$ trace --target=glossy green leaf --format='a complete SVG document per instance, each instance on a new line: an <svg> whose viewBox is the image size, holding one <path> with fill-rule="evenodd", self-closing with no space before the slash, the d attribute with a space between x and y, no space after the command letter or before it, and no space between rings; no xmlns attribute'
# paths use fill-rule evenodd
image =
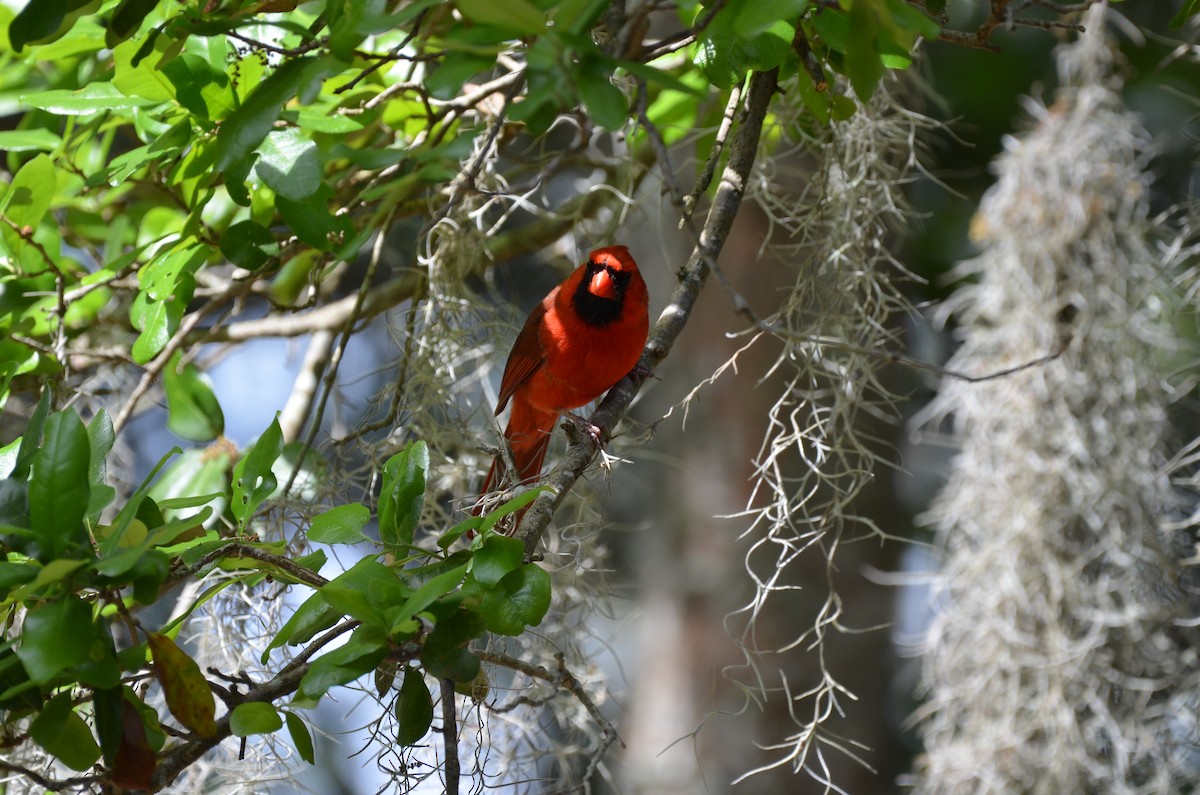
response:
<svg viewBox="0 0 1200 795"><path fill-rule="evenodd" d="M264 183L279 195L291 200L299 202L311 197L321 184L323 169L321 157L314 142L298 129L291 127L268 133L258 148L259 157L253 169Z"/></svg>
<svg viewBox="0 0 1200 795"><path fill-rule="evenodd" d="M535 626L541 622L549 607L551 600L551 580L549 574L535 564L527 564L505 576L495 587L485 591L480 611L487 629L494 633L514 636L522 634L526 625Z"/></svg>
<svg viewBox="0 0 1200 795"><path fill-rule="evenodd" d="M356 503L334 507L314 517L307 535L310 541L328 544L356 544L368 540L362 531L370 519L370 511L365 506Z"/></svg>
<svg viewBox="0 0 1200 795"><path fill-rule="evenodd" d="M167 401L168 415L167 426L174 433L184 439L200 442L211 441L224 433L224 416L213 390L211 380L193 364L189 363L180 368L181 355L177 352L164 370L163 383Z"/></svg>
<svg viewBox="0 0 1200 795"><path fill-rule="evenodd" d="M849 43L845 58L845 69L856 95L864 102L870 98L884 72L884 67L879 57L879 23L874 10L868 3L858 2L851 6L849 14Z"/></svg>
<svg viewBox="0 0 1200 795"><path fill-rule="evenodd" d="M311 765L315 765L315 753L311 734L307 726L299 716L289 711L285 713L285 719L292 742L300 758Z"/></svg>
<svg viewBox="0 0 1200 795"><path fill-rule="evenodd" d="M523 36L535 36L545 32L546 24L543 13L529 0L506 0L499 2L492 0L456 0L456 5L464 17L474 22Z"/></svg>
<svg viewBox="0 0 1200 795"><path fill-rule="evenodd" d="M283 450L282 431L276 416L248 453L239 460L233 471L233 494L231 500L231 509L240 526L244 528L259 506L273 494L279 483L271 468Z"/></svg>
<svg viewBox="0 0 1200 795"><path fill-rule="evenodd" d="M175 91L162 66L171 61L167 51L171 44L169 37L158 35L156 28L142 37L136 37L118 44L113 50L114 75L111 83L124 95L139 98L155 104L171 101L175 98Z"/></svg>
<svg viewBox="0 0 1200 795"><path fill-rule="evenodd" d="M40 154L27 161L17 172L0 202L0 209L8 220L18 227L36 228L45 215L55 194L57 179L56 171L51 156ZM6 223L4 227L7 233L4 237L11 247L18 238Z"/></svg>
<svg viewBox="0 0 1200 795"><path fill-rule="evenodd" d="M432 72L425 77L424 83L431 96L436 99L448 100L456 96L466 82L478 74L492 67L496 61L495 57L467 51L450 51Z"/></svg>
<svg viewBox="0 0 1200 795"><path fill-rule="evenodd" d="M40 566L30 563L20 563L5 561L0 561L0 598L12 587L33 581L41 570Z"/></svg>
<svg viewBox="0 0 1200 795"><path fill-rule="evenodd" d="M222 115L233 109L233 97L229 90L229 76L212 65L205 59L193 53L184 53L162 65L162 73L175 88L175 100L201 119L220 119Z"/></svg>
<svg viewBox="0 0 1200 795"><path fill-rule="evenodd" d="M48 38L57 32L64 22L68 7L68 0L28 0L24 7L10 23L8 31L8 39L14 51L19 52L29 43Z"/></svg>
<svg viewBox="0 0 1200 795"><path fill-rule="evenodd" d="M102 111L125 111L159 104L153 100L123 94L112 83L102 82L95 82L77 90L54 89L22 95L20 99L23 103L56 115L86 115Z"/></svg>
<svg viewBox="0 0 1200 795"><path fill-rule="evenodd" d="M439 678L449 678L457 682L473 681L481 669L480 660L463 646L481 635L485 629L483 620L477 613L464 609L458 609L454 614L438 623L427 637L421 659L423 667L433 676Z"/></svg>
<svg viewBox="0 0 1200 795"><path fill-rule="evenodd" d="M73 409L50 415L47 421L43 444L33 462L29 491L30 525L37 533L43 561L59 557L67 550L87 542L83 521L89 506L89 469L91 465L90 446L87 430Z"/></svg>
<svg viewBox="0 0 1200 795"><path fill-rule="evenodd" d="M272 233L263 226L252 220L245 220L230 226L222 236L220 242L220 250L231 263L247 270L255 271L261 268L272 258L279 255L279 245Z"/></svg>
<svg viewBox="0 0 1200 795"><path fill-rule="evenodd" d="M386 551L401 554L413 541L415 530L424 504L425 480L429 465L428 446L422 441L417 441L409 444L405 449L391 457L384 465L378 511L378 521L381 540Z"/></svg>
<svg viewBox="0 0 1200 795"><path fill-rule="evenodd" d="M32 609L26 614L21 630L21 644L16 651L31 681L40 685L50 683L61 672L87 660L93 637L91 607L77 596L69 595Z"/></svg>
<svg viewBox="0 0 1200 795"><path fill-rule="evenodd" d="M395 708L397 723L396 743L401 746L413 746L427 734L432 723L434 712L432 696L421 672L411 666L406 666L403 680Z"/></svg>
<svg viewBox="0 0 1200 795"><path fill-rule="evenodd" d="M342 646L324 654L312 662L308 671L303 677L295 700L296 704L313 705L332 687L349 683L374 670L387 654L388 646L382 635L364 626L354 631L348 641Z"/></svg>
<svg viewBox="0 0 1200 795"><path fill-rule="evenodd" d="M138 279L140 288L151 298L157 300L169 300L175 298L181 282L186 275L194 274L207 257L206 247L193 242L165 249L139 270Z"/></svg>
<svg viewBox="0 0 1200 795"><path fill-rule="evenodd" d="M584 105L599 124L605 128L613 131L621 129L629 119L628 103L623 93L611 82L605 69L599 65L589 68L582 65L580 69L576 71L577 87Z"/></svg>
<svg viewBox="0 0 1200 795"><path fill-rule="evenodd" d="M474 551L471 567L472 576L480 585L491 586L499 582L502 578L522 565L525 553L524 544L520 539L493 533L488 535L478 549Z"/></svg>
<svg viewBox="0 0 1200 795"><path fill-rule="evenodd" d="M307 642L318 633L331 627L345 614L330 605L319 592L311 595L284 624L264 652L261 659L265 665L271 651L286 644L299 644Z"/></svg>
<svg viewBox="0 0 1200 795"><path fill-rule="evenodd" d="M395 570L378 562L373 558L365 558L322 587L320 593L324 601L344 614L383 630L387 628L385 609L400 605L414 593L400 580Z"/></svg>
<svg viewBox="0 0 1200 795"><path fill-rule="evenodd" d="M44 432L44 426L50 410L51 396L51 390L47 388L42 391L41 396L27 422L17 453L11 477L23 481L29 474L32 463L42 443Z"/></svg>
<svg viewBox="0 0 1200 795"><path fill-rule="evenodd" d="M159 300L152 299L145 292L140 292L135 298L130 311L131 321L135 329L141 332L132 347L131 352L134 359L138 364L146 364L163 350L180 323L186 307L182 301L173 299Z"/></svg>
<svg viewBox="0 0 1200 795"><path fill-rule="evenodd" d="M433 602L457 588L466 574L467 566L464 564L437 575L423 584L400 606L388 611L389 625L389 634L395 636L407 635L418 630L412 617L429 607Z"/></svg>
<svg viewBox="0 0 1200 795"><path fill-rule="evenodd" d="M271 704L263 702L245 702L234 707L230 714L230 730L235 736L245 737L257 734L271 734L283 727L283 720L277 711Z"/></svg>
<svg viewBox="0 0 1200 795"><path fill-rule="evenodd" d="M145 18L158 4L159 0L121 0L108 19L106 43L109 48L115 47L119 42L123 41L137 32Z"/></svg>
<svg viewBox="0 0 1200 795"><path fill-rule="evenodd" d="M741 38L752 39L782 21L792 29L810 4L810 0L772 0L772 2L755 2L744 0L736 4L736 15L733 21L733 29Z"/></svg>
<svg viewBox="0 0 1200 795"><path fill-rule="evenodd" d="M38 128L25 130L8 130L0 131L0 150L12 152L32 151L36 150L45 151L52 151L58 148L62 142L61 137L49 130Z"/></svg>
<svg viewBox="0 0 1200 795"><path fill-rule="evenodd" d="M327 66L315 57L298 57L284 62L268 77L256 86L239 107L223 121L217 139L217 168L224 173L236 163L245 160L271 130L285 104L304 90L310 82L321 79Z"/></svg>
<svg viewBox="0 0 1200 795"><path fill-rule="evenodd" d="M329 208L329 203L334 197L333 190L322 182L314 194L301 202L293 201L281 195L276 195L275 204L282 217L299 240L309 246L324 251L332 249L338 242L352 234L353 226L348 217L341 215L334 215Z"/></svg>
<svg viewBox="0 0 1200 795"><path fill-rule="evenodd" d="M1185 0L1175 17L1170 21L1170 27L1174 29L1182 27L1190 18L1200 13L1200 0Z"/></svg>
<svg viewBox="0 0 1200 795"><path fill-rule="evenodd" d="M73 708L72 697L68 691L51 698L29 726L30 737L49 753L69 768L78 771L88 770L101 756L100 748L87 724Z"/></svg>
<svg viewBox="0 0 1200 795"><path fill-rule="evenodd" d="M89 424L87 430L90 457L88 473L89 489L89 497L86 515L91 525L96 522L102 510L110 504L116 495L115 489L107 483L107 457L115 443L115 432L112 420L106 410L101 408Z"/></svg>

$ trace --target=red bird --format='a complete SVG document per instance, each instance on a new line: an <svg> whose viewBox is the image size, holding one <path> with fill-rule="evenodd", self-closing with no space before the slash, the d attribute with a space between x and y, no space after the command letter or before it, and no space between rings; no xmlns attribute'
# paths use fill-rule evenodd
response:
<svg viewBox="0 0 1200 795"><path fill-rule="evenodd" d="M555 423L559 415L597 399L635 367L646 342L649 328L647 288L627 247L620 245L597 249L566 280L552 290L531 312L511 350L502 379L496 412L497 416L512 401L510 420L504 433L516 468L515 483L538 478ZM504 460L496 456L481 489L485 494L498 486L505 473Z"/></svg>

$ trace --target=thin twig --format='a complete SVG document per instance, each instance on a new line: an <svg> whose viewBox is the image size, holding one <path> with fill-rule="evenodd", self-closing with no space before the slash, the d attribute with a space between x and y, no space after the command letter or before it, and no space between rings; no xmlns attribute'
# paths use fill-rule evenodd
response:
<svg viewBox="0 0 1200 795"><path fill-rule="evenodd" d="M457 720L454 680L449 678L440 679L442 710L442 733L445 756L444 770L445 780L445 795L458 795L461 775L460 761L458 757Z"/></svg>

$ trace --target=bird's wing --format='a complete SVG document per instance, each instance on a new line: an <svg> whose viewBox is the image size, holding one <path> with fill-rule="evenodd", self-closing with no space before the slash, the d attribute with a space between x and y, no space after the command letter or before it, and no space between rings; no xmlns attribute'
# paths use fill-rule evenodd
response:
<svg viewBox="0 0 1200 795"><path fill-rule="evenodd" d="M546 313L546 304L548 300L539 303L531 313L516 340L510 353L502 379L496 412L497 416L505 407L515 391L532 377L544 364L546 359L540 338L539 331Z"/></svg>

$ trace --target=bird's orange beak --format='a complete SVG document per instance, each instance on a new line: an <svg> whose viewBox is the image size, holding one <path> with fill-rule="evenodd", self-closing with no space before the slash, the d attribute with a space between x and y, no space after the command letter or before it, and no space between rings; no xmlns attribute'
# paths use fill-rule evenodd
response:
<svg viewBox="0 0 1200 795"><path fill-rule="evenodd" d="M598 297L611 300L615 300L617 296L617 290L615 282L608 270L604 269L599 271L592 276L588 289L590 293Z"/></svg>

